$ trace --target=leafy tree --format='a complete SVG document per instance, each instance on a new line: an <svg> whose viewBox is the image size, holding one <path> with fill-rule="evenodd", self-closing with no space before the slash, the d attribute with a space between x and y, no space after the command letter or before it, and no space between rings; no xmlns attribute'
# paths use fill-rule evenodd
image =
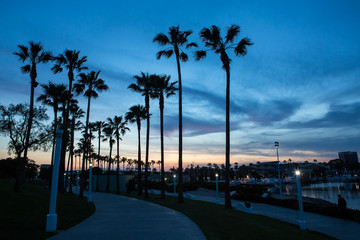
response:
<svg viewBox="0 0 360 240"><path fill-rule="evenodd" d="M90 110L91 98L97 98L98 96L98 92L102 92L103 91L108 90L108 86L105 83L103 79L99 78L100 71L96 72L92 70L89 74L81 73L79 75L80 79L74 85L74 89L77 94L78 95L82 93L83 93L86 98L88 99L87 110L85 129L85 141L90 141L86 138L88 138L89 122ZM79 197L81 198L83 197L84 179L81 179L80 192ZM84 151L83 156L83 166L85 162L85 155L86 151ZM88 155L89 157L89 153L87 153Z"/></svg>
<svg viewBox="0 0 360 240"><path fill-rule="evenodd" d="M126 121L128 121L131 123L137 123L138 135L138 195L142 195L141 175L141 143L140 138L141 124L141 120L142 120L146 119L147 113L145 107L140 105L134 105L129 109L129 113L128 111L125 116Z"/></svg>
<svg viewBox="0 0 360 240"><path fill-rule="evenodd" d="M33 108L32 134L27 141L27 131L29 122L28 119L30 116L30 109L28 104L19 104L15 105L11 104L7 107L0 104L0 134L11 139L8 144L8 153L13 152L16 156L17 162L16 179L14 187L14 191L19 191L20 183L25 179L25 167L27 162L27 158L25 158L25 149L30 149L35 151L41 148L47 151L49 143L51 140L51 127L44 124L44 121L48 119L45 107Z"/></svg>
<svg viewBox="0 0 360 240"><path fill-rule="evenodd" d="M81 58L79 56L80 52L75 50L71 50L65 49L64 53L54 58L56 64L52 68L53 73L56 74L62 72L64 68L67 69L67 73L69 82L68 87L68 91L66 103L66 108L63 108L63 136L61 154L60 163L59 186L59 190L60 192L64 191L63 181L61 179L65 171L65 161L66 149L68 141L69 114L70 102L72 95L72 87L74 79L74 71L79 73L83 70L88 69L82 65L87 61L87 57L85 56Z"/></svg>
<svg viewBox="0 0 360 240"><path fill-rule="evenodd" d="M223 65L222 67L226 72L226 159L225 182L225 208L231 208L230 187L230 66L231 60L227 54L227 50L234 49L235 54L238 56L243 56L247 54L247 46L253 45L250 39L246 37L242 39L237 43L234 43L235 38L239 35L240 31L240 27L236 25L233 25L227 29L225 39L221 37L220 31L219 27L213 25L209 28L203 28L200 33L200 37L205 44L205 47L209 50L214 51L215 53L220 55L220 59ZM206 56L206 51L196 51L196 61L198 61Z"/></svg>
<svg viewBox="0 0 360 240"><path fill-rule="evenodd" d="M178 90L175 86L177 82L174 82L170 83L170 76L162 75L164 76L154 75L152 77L152 88L151 97L154 98L158 98L159 100L160 116L160 123L161 145L161 181L162 185L161 190L161 198L165 200L165 191L166 189L164 177L165 177L164 162L164 154L163 123L164 101L164 97L167 97L166 98L170 96L175 95L175 91Z"/></svg>
<svg viewBox="0 0 360 240"><path fill-rule="evenodd" d="M146 145L145 166L146 164L145 171L145 198L148 198L148 183L147 179L148 173L149 146L150 126L150 115L149 111L150 107L150 94L152 85L151 84L151 77L147 72L146 74L142 72L141 71L141 76L134 75L135 80L136 78L136 83L131 84L128 88L136 92L137 92L141 93L143 97L144 95L145 101L146 116L147 124L146 141Z"/></svg>
<svg viewBox="0 0 360 240"><path fill-rule="evenodd" d="M109 118L106 120L108 121L107 125L112 127L114 130L114 135L116 139L117 147L117 154L116 158L117 166L117 193L120 193L119 178L119 165L120 161L119 148L119 141L122 140L120 136L122 135L123 136L126 132L131 130L127 127L126 126L127 122L125 121L123 121L123 117L121 116L114 116L114 118L113 119Z"/></svg>

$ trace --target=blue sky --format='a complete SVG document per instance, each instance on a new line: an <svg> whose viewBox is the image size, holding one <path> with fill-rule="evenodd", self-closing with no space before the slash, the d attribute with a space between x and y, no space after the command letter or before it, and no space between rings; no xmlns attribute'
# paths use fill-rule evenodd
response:
<svg viewBox="0 0 360 240"><path fill-rule="evenodd" d="M92 102L90 121L104 120L115 115L124 115L131 106L143 102L142 97L128 90L127 86L134 81L132 77L143 72L171 75L173 81L177 80L175 58L156 60L155 55L162 48L152 43L153 37L159 32L167 33L169 27L179 25L182 30L194 30L189 40L198 43L201 50L205 47L199 38L201 28L216 25L224 30L233 23L241 26L240 39L247 36L254 42L245 57L237 57L231 53L231 162L243 163L275 160L274 140L280 142L280 158L304 161L309 159L328 160L336 158L339 151L359 151L360 130L360 65L359 2L352 1L227 1L222 5L217 1L64 1L56 3L49 1L3 1L0 13L1 30L0 37L0 104L28 102L30 91L29 77L20 72L21 64L13 54L19 44L27 45L29 41L41 41L46 49L56 54L62 53L66 48L78 50L89 59L86 64L90 70L101 71L101 76L111 89ZM183 84L184 150L184 166L192 163L199 164L211 162L223 163L225 158L225 73L222 69L219 56L212 54L198 63L193 60L193 50L186 50L190 60L182 65ZM177 118L177 96L165 100L166 154L167 166L176 166L178 137ZM160 160L158 101L151 101L151 128L150 159ZM136 126L130 126L132 131L124 137L120 147L121 155L136 159ZM45 84L49 80L59 83L67 83L66 73L53 75L50 70L52 63L38 67L38 81ZM40 163L47 163L50 159L50 153L37 152L29 155ZM7 156L7 138L0 137L0 158ZM108 147L103 143L102 154L108 154ZM86 108L85 98L80 98L81 107ZM36 88L36 95L41 94L41 88ZM146 130L143 122L143 135Z"/></svg>

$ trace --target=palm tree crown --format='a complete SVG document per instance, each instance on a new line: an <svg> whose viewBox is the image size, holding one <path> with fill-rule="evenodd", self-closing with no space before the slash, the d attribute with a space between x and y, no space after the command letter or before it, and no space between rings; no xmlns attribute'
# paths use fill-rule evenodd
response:
<svg viewBox="0 0 360 240"><path fill-rule="evenodd" d="M130 111L126 113L125 117L126 121L128 121L131 123L137 123L138 129L141 129L141 120L147 119L146 118L146 110L144 106L140 105L134 105L128 110Z"/></svg>
<svg viewBox="0 0 360 240"><path fill-rule="evenodd" d="M223 64L223 69L230 69L231 60L226 52L226 50L230 49L234 49L234 53L238 56L243 56L247 54L247 46L253 45L250 39L246 37L242 39L237 43L234 43L235 38L240 34L240 27L236 25L233 25L227 29L227 33L224 40L221 36L220 32L220 28L214 25L209 28L203 28L200 33L200 37L205 44L208 49L213 51L217 54L220 54L220 58ZM206 56L206 51L195 51L195 60L198 61Z"/></svg>

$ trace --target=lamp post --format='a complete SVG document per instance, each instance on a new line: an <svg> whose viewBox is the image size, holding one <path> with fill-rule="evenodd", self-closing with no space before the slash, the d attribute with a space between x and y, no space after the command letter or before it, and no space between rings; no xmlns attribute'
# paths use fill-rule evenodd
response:
<svg viewBox="0 0 360 240"><path fill-rule="evenodd" d="M306 230L306 221L304 220L303 211L302 193L301 188L300 175L300 171L298 170L295 171L297 182L297 191L298 195L299 213L299 226L301 230Z"/></svg>
<svg viewBox="0 0 360 240"><path fill-rule="evenodd" d="M282 189L281 182L280 171L280 167L279 154L278 152L279 142L275 142L276 151L277 153L278 169L278 174L279 190L280 198L282 198Z"/></svg>
<svg viewBox="0 0 360 240"><path fill-rule="evenodd" d="M216 180L216 204L219 204L219 200L218 185L218 173L215 174Z"/></svg>
<svg viewBox="0 0 360 240"><path fill-rule="evenodd" d="M175 174L173 175L174 181L174 194L176 194L176 175Z"/></svg>
<svg viewBox="0 0 360 240"><path fill-rule="evenodd" d="M89 189L88 202L92 202L92 163L90 160L89 167Z"/></svg>
<svg viewBox="0 0 360 240"><path fill-rule="evenodd" d="M51 189L50 202L49 213L47 216L46 226L46 230L47 232L51 232L56 231L57 223L56 205L57 195L58 183L59 171L59 167L61 150L61 146L63 130L59 129L56 132L55 150L54 155L54 159L53 168Z"/></svg>
<svg viewBox="0 0 360 240"><path fill-rule="evenodd" d="M63 185L66 192L66 173L64 173L64 185Z"/></svg>
<svg viewBox="0 0 360 240"><path fill-rule="evenodd" d="M76 194L79 194L79 171L76 171Z"/></svg>

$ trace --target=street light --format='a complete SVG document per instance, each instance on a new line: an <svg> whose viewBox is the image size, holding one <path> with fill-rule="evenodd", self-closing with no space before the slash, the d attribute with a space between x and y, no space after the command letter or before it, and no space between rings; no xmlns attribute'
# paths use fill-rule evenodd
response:
<svg viewBox="0 0 360 240"><path fill-rule="evenodd" d="M175 174L173 175L174 181L174 194L176 194L176 175Z"/></svg>
<svg viewBox="0 0 360 240"><path fill-rule="evenodd" d="M89 165L89 189L88 202L92 202L92 162L90 162Z"/></svg>
<svg viewBox="0 0 360 240"><path fill-rule="evenodd" d="M275 142L276 151L277 153L278 169L278 173L279 189L280 197L282 200L282 188L281 184L280 171L280 167L279 154L278 152L279 142Z"/></svg>
<svg viewBox="0 0 360 240"><path fill-rule="evenodd" d="M298 170L295 171L297 182L297 189L298 195L299 213L299 226L301 230L306 230L306 221L304 220L303 211L302 193L301 188L300 175L300 171Z"/></svg>
<svg viewBox="0 0 360 240"><path fill-rule="evenodd" d="M219 200L218 185L218 173L215 174L216 180L216 203L219 204Z"/></svg>

